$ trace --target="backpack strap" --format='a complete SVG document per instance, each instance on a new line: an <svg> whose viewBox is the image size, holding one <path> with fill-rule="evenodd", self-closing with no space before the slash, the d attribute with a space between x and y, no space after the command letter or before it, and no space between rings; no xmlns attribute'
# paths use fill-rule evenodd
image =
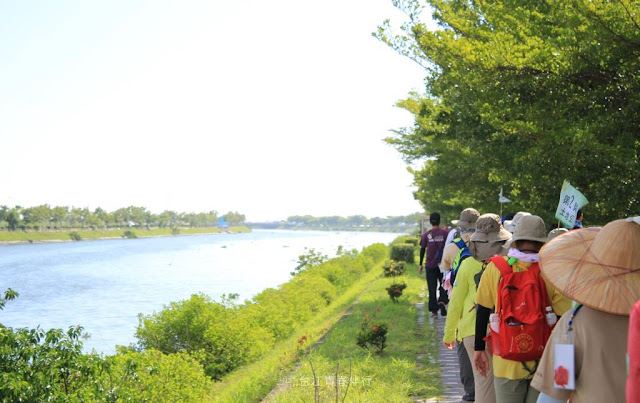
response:
<svg viewBox="0 0 640 403"><path fill-rule="evenodd" d="M493 262L496 267L497 267L501 274L501 277L513 272L511 265L501 256L496 255L490 258L491 262Z"/></svg>

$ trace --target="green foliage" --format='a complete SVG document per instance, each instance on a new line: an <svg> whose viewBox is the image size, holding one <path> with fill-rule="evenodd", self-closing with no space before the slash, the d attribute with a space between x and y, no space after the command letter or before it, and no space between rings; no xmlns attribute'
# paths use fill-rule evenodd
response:
<svg viewBox="0 0 640 403"><path fill-rule="evenodd" d="M137 238L137 236L135 232L130 230L125 230L122 236L126 238L133 239L133 238Z"/></svg>
<svg viewBox="0 0 640 403"><path fill-rule="evenodd" d="M306 247L304 248L305 252L299 256L297 265L291 273L292 276L299 274L302 271L311 267L317 266L327 260L328 256L316 251L314 248L309 249Z"/></svg>
<svg viewBox="0 0 640 403"><path fill-rule="evenodd" d="M180 233L180 229L177 227L172 227L171 232L172 235L179 235Z"/></svg>
<svg viewBox="0 0 640 403"><path fill-rule="evenodd" d="M403 275L405 272L405 262L399 262L392 260L388 260L383 266L383 273L385 277L393 277Z"/></svg>
<svg viewBox="0 0 640 403"><path fill-rule="evenodd" d="M371 348L375 348L378 353L382 353L382 352L386 346L388 326L385 322L375 321L367 314L365 314L358 333L357 336L356 343L359 347L367 349Z"/></svg>
<svg viewBox="0 0 640 403"><path fill-rule="evenodd" d="M16 298L20 295L15 291L10 288L8 288L4 293L4 297L0 298L0 310L3 310L6 303L7 302Z"/></svg>
<svg viewBox="0 0 640 403"><path fill-rule="evenodd" d="M83 327L79 326L70 327L66 332L60 329L14 329L0 325L0 401L118 401L122 400L143 401L184 401L199 402L207 399L212 383L196 360L184 353L166 355L154 350L142 352L127 351L121 348L117 355L104 358L94 353L86 354L82 352ZM9 288L0 301L0 310L7 301L16 298L18 294Z"/></svg>
<svg viewBox="0 0 640 403"><path fill-rule="evenodd" d="M86 208L80 208L64 206L51 207L47 204L24 208L19 206L10 209L6 206L0 206L0 228L5 227L11 231L19 229L30 230L59 230L64 228L93 229L117 228L131 226L138 228L170 228L187 226L191 228L202 227L214 227L218 219L218 213L214 210L198 213L180 213L173 211L165 211L159 214L153 214L144 207L132 206L118 209L112 212L108 212L98 207L93 212ZM244 223L244 215L235 212L229 215L228 222L235 226Z"/></svg>
<svg viewBox="0 0 640 403"><path fill-rule="evenodd" d="M379 262L387 256L388 251L388 247L381 243L377 243L366 247L362 252L360 256L369 257L375 262ZM366 269L369 270L370 267Z"/></svg>
<svg viewBox="0 0 640 403"><path fill-rule="evenodd" d="M255 360L273 347L275 343L291 336L295 330L318 315L377 263L372 257L383 258L387 253L387 248L380 243L363 249L361 254L346 253L336 258L309 267L278 288L268 288L240 306L234 303L237 294L224 295L221 303L214 302L208 297L201 294L193 295L189 300L171 303L160 312L149 315L139 315L139 325L136 332L139 350L156 349L165 353L186 352L201 363L207 375L217 380L237 368Z"/></svg>
<svg viewBox="0 0 640 403"><path fill-rule="evenodd" d="M413 94L397 104L412 113L416 119L414 127L398 129L388 141L410 162L421 162L421 167L413 170L417 198L427 211L437 210L445 217L454 217L464 208L472 206L481 211L498 211L497 195L501 187L513 202L507 206L513 212L523 210L538 214L548 222L552 220L564 178L586 195L591 202L584 210L585 222L600 224L637 213L640 202L640 188L631 185L640 175L640 141L637 134L640 116L640 83L636 75L640 68L640 32L635 14L640 4L637 0L608 2L550 0L542 2L479 2L468 0L400 0L393 3L410 18L396 34L387 20L374 35L425 68L427 94ZM437 28L431 31L427 26L427 7L432 9Z"/></svg>
<svg viewBox="0 0 640 403"><path fill-rule="evenodd" d="M205 374L198 361L185 353L164 354L156 350L150 350L143 352L127 351L106 359L110 373L102 376L103 384L111 386L106 392L109 401L143 401L154 402L159 401L200 402L209 400L212 382Z"/></svg>
<svg viewBox="0 0 640 403"><path fill-rule="evenodd" d="M82 240L82 236L76 231L71 231L73 232L69 233L70 238L74 241L78 241Z"/></svg>
<svg viewBox="0 0 640 403"><path fill-rule="evenodd" d="M409 244L399 244L395 243L391 245L390 252L390 259L396 261L402 261L411 264L415 262L415 249L413 245Z"/></svg>
<svg viewBox="0 0 640 403"><path fill-rule="evenodd" d="M409 237L403 240L407 244L409 244L415 247L417 246L420 240L418 237Z"/></svg>
<svg viewBox="0 0 640 403"><path fill-rule="evenodd" d="M392 302L397 303L400 296L402 296L403 291L407 286L407 284L403 282L404 283L392 283L389 287L385 288L388 294L392 301Z"/></svg>
<svg viewBox="0 0 640 403"><path fill-rule="evenodd" d="M104 369L102 360L95 354L86 355L82 353L82 343L80 339L82 332L82 326L70 327L67 333L58 328L47 331L40 329L19 329L7 328L0 325L0 401L92 400L100 390L98 378Z"/></svg>
<svg viewBox="0 0 640 403"><path fill-rule="evenodd" d="M244 223L245 221L245 217L244 215L237 212L229 212L223 216L227 224L232 225L240 225Z"/></svg>
<svg viewBox="0 0 640 403"><path fill-rule="evenodd" d="M214 379L218 379L226 373L246 363L265 351L271 337L263 329L254 327L249 321L238 320L238 309L214 302L208 297L202 294L193 294L189 300L171 303L160 312L149 315L139 315L139 325L135 333L140 349L155 349L165 353L188 352L201 363L207 375Z"/></svg>

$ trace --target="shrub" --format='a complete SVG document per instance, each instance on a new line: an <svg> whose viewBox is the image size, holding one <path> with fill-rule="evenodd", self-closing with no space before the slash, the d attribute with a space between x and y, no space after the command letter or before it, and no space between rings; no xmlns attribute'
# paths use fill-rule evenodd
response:
<svg viewBox="0 0 640 403"><path fill-rule="evenodd" d="M126 351L111 357L106 358L110 369L108 376L103 377L103 383L109 385L107 389L109 401L137 401L158 402L162 401L183 402L198 402L210 400L209 392L213 383L205 374L198 361L185 353L164 354L156 350L150 350L143 352ZM109 384L110 379L117 380L113 384Z"/></svg>
<svg viewBox="0 0 640 403"><path fill-rule="evenodd" d="M390 252L390 259L397 261L403 261L411 264L415 262L415 249L412 245L408 244L392 244Z"/></svg>
<svg viewBox="0 0 640 403"><path fill-rule="evenodd" d="M180 233L180 229L177 227L173 227L171 230L172 235L179 235Z"/></svg>
<svg viewBox="0 0 640 403"><path fill-rule="evenodd" d="M411 238L406 238L403 243L410 244L415 247L418 246L419 240L419 238L417 237L409 237Z"/></svg>
<svg viewBox="0 0 640 403"><path fill-rule="evenodd" d="M237 320L238 310L235 306L230 308L215 302L203 294L193 294L189 300L174 302L164 308L161 312L146 316L139 314L139 324L135 334L140 349L156 349L164 353L188 352L198 359L204 368L207 375L214 379L219 379L225 374L262 354L265 350L265 340L268 345L271 337L267 332L245 320Z"/></svg>
<svg viewBox="0 0 640 403"><path fill-rule="evenodd" d="M76 231L72 231L74 232L69 233L70 238L74 241L78 241L82 240L82 238L80 234Z"/></svg>
<svg viewBox="0 0 640 403"><path fill-rule="evenodd" d="M372 258L375 263L379 262L387 256L389 250L387 246L381 243L375 243L363 249L361 255Z"/></svg>
<svg viewBox="0 0 640 403"><path fill-rule="evenodd" d="M386 323L372 320L367 313L360 327L360 330L357 337L356 344L362 348L368 349L371 347L376 348L378 353L382 352L386 346L387 335L388 327Z"/></svg>
<svg viewBox="0 0 640 403"><path fill-rule="evenodd" d="M399 276L405 273L405 262L397 262L393 260L388 260L383 267L384 277L392 277Z"/></svg>
<svg viewBox="0 0 640 403"><path fill-rule="evenodd" d="M137 236L134 231L128 230L124 232L123 235L124 238L137 238Z"/></svg>
<svg viewBox="0 0 640 403"><path fill-rule="evenodd" d="M392 301L392 302L396 303L398 302L398 298L402 295L403 291L407 286L407 284L405 283L394 283L387 287L386 290L387 292Z"/></svg>

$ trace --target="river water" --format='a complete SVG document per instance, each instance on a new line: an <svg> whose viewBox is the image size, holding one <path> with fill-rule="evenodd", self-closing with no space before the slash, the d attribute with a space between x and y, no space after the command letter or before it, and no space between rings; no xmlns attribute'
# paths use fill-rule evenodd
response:
<svg viewBox="0 0 640 403"><path fill-rule="evenodd" d="M148 314L159 311L171 302L188 299L192 294L201 292L219 301L222 294L239 293L241 302L251 298L266 288L275 287L289 280L301 253L305 253L305 248L312 248L333 258L339 246L360 251L365 246L378 242L389 244L399 233L262 230L255 230L248 234L222 234L35 244L0 245L0 293L11 287L20 294L16 300L10 301L0 313L0 323L9 327L67 328L74 325L81 325L90 336L84 343L85 350L113 355L116 345L128 345L136 341L134 335L139 313Z"/></svg>

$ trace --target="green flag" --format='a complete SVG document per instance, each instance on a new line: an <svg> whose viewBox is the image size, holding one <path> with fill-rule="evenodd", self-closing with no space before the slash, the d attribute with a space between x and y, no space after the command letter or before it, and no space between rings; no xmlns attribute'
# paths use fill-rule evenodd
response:
<svg viewBox="0 0 640 403"><path fill-rule="evenodd" d="M569 229L573 228L577 215L577 211L587 204L588 204L588 201L584 195L570 184L567 180L564 180L560 196L558 207L554 217L564 224Z"/></svg>

